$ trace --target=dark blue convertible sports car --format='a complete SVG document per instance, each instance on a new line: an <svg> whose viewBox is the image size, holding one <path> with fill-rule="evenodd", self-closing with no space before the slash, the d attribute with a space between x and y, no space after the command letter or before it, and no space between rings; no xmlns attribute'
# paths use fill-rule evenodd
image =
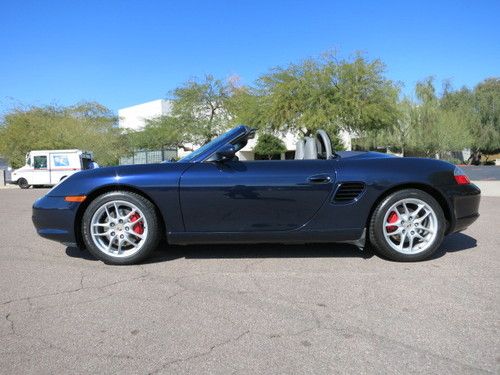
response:
<svg viewBox="0 0 500 375"><path fill-rule="evenodd" d="M445 235L465 229L478 218L480 191L458 167L443 161L418 158L401 158L373 152L333 152L329 138L323 130L314 137L306 137L297 143L295 160L240 161L235 155L256 132L247 126L237 126L177 162L102 168L79 172L67 178L33 204L33 221L40 236L72 246L86 248L96 257L110 264L131 264L143 260L164 237L169 244L226 243L285 243L350 242L362 248L368 241L378 253L390 259L401 261L416 261L430 257L439 247Z"/></svg>

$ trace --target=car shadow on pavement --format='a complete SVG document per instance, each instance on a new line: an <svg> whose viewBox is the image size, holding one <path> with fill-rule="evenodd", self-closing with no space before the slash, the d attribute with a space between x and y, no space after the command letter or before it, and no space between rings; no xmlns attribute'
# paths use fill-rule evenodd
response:
<svg viewBox="0 0 500 375"><path fill-rule="evenodd" d="M81 258L81 259L94 261L99 260L93 256L89 251L75 247L67 247L65 251L67 256L75 258Z"/></svg>
<svg viewBox="0 0 500 375"><path fill-rule="evenodd" d="M438 250L430 259L436 259L442 257L448 253L452 253L472 249L477 247L477 240L470 236L463 233L453 233L453 234L446 236L442 244Z"/></svg>
<svg viewBox="0 0 500 375"><path fill-rule="evenodd" d="M339 257L371 258L374 254L368 247L362 251L355 246L347 244L337 244L333 243L325 244L242 244L220 245L211 244L207 245L167 245L164 241L160 245L143 263L155 263L173 260L181 258L192 259L212 259L216 258L235 259L246 258L250 259L255 258L306 258ZM98 260L87 251L73 247L67 247L66 254L71 257L80 258L87 260Z"/></svg>
<svg viewBox="0 0 500 375"><path fill-rule="evenodd" d="M343 258L347 257L369 259L375 255L373 251L369 245L362 251L355 246L347 244L338 244L334 243L285 245L279 244L257 244L209 245L169 246L163 242L144 263L151 263L164 262L181 258L192 259L210 259L273 258ZM477 240L461 232L446 236L440 248L430 259L437 259L449 253L472 249L477 246ZM89 260L98 260L87 251L72 247L67 247L66 252L67 256Z"/></svg>
<svg viewBox="0 0 500 375"><path fill-rule="evenodd" d="M213 259L222 258L226 259L259 258L316 258L335 257L372 258L373 252L368 249L362 251L355 246L346 244L333 244L328 244L252 244L212 245L168 246L168 248L160 246L159 248L146 262L156 262L164 260L181 258L192 259Z"/></svg>

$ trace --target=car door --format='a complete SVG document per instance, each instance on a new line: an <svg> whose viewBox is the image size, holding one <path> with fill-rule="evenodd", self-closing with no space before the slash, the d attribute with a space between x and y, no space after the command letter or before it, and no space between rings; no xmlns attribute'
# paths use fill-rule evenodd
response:
<svg viewBox="0 0 500 375"><path fill-rule="evenodd" d="M194 163L180 178L180 200L186 232L239 232L284 231L296 229L308 222L330 196L335 178L334 162L327 160L285 160L281 161L231 161Z"/></svg>
<svg viewBox="0 0 500 375"><path fill-rule="evenodd" d="M33 155L33 180L29 182L34 185L46 185L50 184L50 172L48 166L48 159L47 155Z"/></svg>

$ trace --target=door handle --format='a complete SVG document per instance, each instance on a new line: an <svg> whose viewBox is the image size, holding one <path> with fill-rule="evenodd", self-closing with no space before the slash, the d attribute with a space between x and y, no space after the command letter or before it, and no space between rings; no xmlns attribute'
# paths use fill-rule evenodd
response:
<svg viewBox="0 0 500 375"><path fill-rule="evenodd" d="M310 183L319 184L323 184L330 183L331 181L331 177L328 175L321 174L319 175L314 175L309 177L308 180Z"/></svg>

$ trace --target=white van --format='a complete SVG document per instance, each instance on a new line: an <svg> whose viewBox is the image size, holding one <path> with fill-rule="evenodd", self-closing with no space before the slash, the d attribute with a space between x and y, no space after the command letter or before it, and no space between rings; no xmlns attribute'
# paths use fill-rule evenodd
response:
<svg viewBox="0 0 500 375"><path fill-rule="evenodd" d="M51 186L55 185L68 176L81 170L94 168L96 164L93 161L93 153L74 149L72 150L41 150L29 152L26 156L26 165L16 170L12 171L10 183L19 185L22 189L26 189L32 186Z"/></svg>

